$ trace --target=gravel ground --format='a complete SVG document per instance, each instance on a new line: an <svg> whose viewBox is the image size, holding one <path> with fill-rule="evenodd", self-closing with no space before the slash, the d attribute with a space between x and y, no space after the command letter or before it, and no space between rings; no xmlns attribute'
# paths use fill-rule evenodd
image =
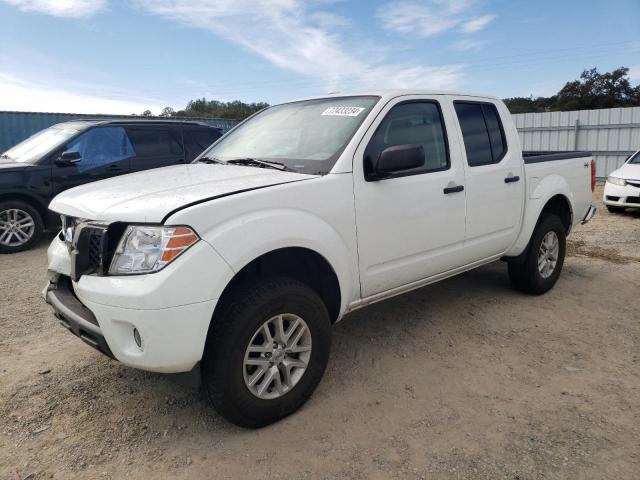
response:
<svg viewBox="0 0 640 480"><path fill-rule="evenodd" d="M198 391L182 385L176 378L132 370L101 356L59 326L39 296L45 280L46 240L34 251L0 257L0 479L186 478L343 478L356 479L419 478L528 479L640 479L640 327L638 321L640 275L640 214L611 215L601 206L592 223L575 230L561 279L553 290L540 298L522 295L509 288L505 265L497 263L354 313L335 327L332 357L325 376L314 396L300 412L277 424L254 432L236 428L208 409Z"/></svg>

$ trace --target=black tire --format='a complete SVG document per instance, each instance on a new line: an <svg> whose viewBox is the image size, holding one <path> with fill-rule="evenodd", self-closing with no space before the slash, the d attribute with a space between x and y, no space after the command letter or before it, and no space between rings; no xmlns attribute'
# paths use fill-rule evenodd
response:
<svg viewBox="0 0 640 480"><path fill-rule="evenodd" d="M509 262L508 267L509 277L512 284L516 289L526 293L539 295L545 293L553 287L557 281L563 266L566 250L566 230L559 217L553 214L543 213L534 231L523 262ZM538 266L539 252L543 238L550 232L555 232L558 240L559 251L555 267L549 276L545 278L540 272Z"/></svg>
<svg viewBox="0 0 640 480"><path fill-rule="evenodd" d="M622 213L626 210L625 207L621 207L608 205L606 207L609 212L612 213Z"/></svg>
<svg viewBox="0 0 640 480"><path fill-rule="evenodd" d="M17 210L27 213L33 220L34 226L30 238L25 242L19 245L8 245L0 242L0 254L7 254L14 253L30 249L41 238L44 227L42 218L39 212L30 204L20 200L10 200L0 202L0 219L4 218L3 213L12 210ZM0 231L0 236L2 235L3 231Z"/></svg>
<svg viewBox="0 0 640 480"><path fill-rule="evenodd" d="M249 428L259 428L279 420L293 413L305 403L321 380L329 358L331 339L331 324L326 307L317 294L306 285L296 280L282 277L256 278L237 287L224 298L220 311L215 314L202 361L202 382L205 395L209 403L221 414L234 424ZM294 314L305 320L311 335L312 348L307 368L293 388L278 398L267 400L254 395L244 382L244 358L245 352L254 334L263 323L275 316L284 313Z"/></svg>

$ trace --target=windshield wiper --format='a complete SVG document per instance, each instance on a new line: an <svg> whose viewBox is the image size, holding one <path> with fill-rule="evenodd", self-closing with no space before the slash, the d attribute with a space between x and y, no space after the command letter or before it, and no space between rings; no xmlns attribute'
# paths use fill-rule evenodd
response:
<svg viewBox="0 0 640 480"><path fill-rule="evenodd" d="M3 159L10 159L12 158L8 155L3 153L3 154L0 155L0 158Z"/></svg>
<svg viewBox="0 0 640 480"><path fill-rule="evenodd" d="M271 168L276 169L281 171L290 170L287 166L282 163L255 159L253 158L240 158L236 159L229 160L225 163L230 164L245 165L252 166L250 165L266 168Z"/></svg>
<svg viewBox="0 0 640 480"><path fill-rule="evenodd" d="M198 159L196 163L219 164L225 164L222 161L214 157L201 157L203 158Z"/></svg>

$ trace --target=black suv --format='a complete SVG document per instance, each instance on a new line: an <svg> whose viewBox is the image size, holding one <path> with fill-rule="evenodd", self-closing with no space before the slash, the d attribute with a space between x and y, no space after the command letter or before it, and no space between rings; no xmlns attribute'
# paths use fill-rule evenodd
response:
<svg viewBox="0 0 640 480"><path fill-rule="evenodd" d="M0 253L11 253L29 249L45 229L57 228L60 219L47 208L52 198L62 191L75 186L131 172L190 162L223 134L220 130L204 123L180 121L126 120L107 121L75 121L58 124L41 131L8 150L0 156Z"/></svg>

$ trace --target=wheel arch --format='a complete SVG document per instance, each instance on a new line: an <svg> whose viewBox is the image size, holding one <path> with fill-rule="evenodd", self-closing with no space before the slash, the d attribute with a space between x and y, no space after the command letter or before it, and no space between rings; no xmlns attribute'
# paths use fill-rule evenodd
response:
<svg viewBox="0 0 640 480"><path fill-rule="evenodd" d="M333 267L323 255L311 249L303 247L283 247L262 254L250 261L235 273L222 292L214 311L213 318L224 308L225 300L237 286L243 283L273 276L281 276L295 279L307 285L317 293L327 307L332 323L336 322L340 315L342 300L342 294L338 277Z"/></svg>
<svg viewBox="0 0 640 480"><path fill-rule="evenodd" d="M566 234L568 236L575 220L573 202L573 195L567 182L562 176L553 174L546 177L541 182L531 181L530 188L526 201L521 230L516 242L504 256L508 259L517 258L525 253L532 235L543 213L552 213L557 215L564 225Z"/></svg>

